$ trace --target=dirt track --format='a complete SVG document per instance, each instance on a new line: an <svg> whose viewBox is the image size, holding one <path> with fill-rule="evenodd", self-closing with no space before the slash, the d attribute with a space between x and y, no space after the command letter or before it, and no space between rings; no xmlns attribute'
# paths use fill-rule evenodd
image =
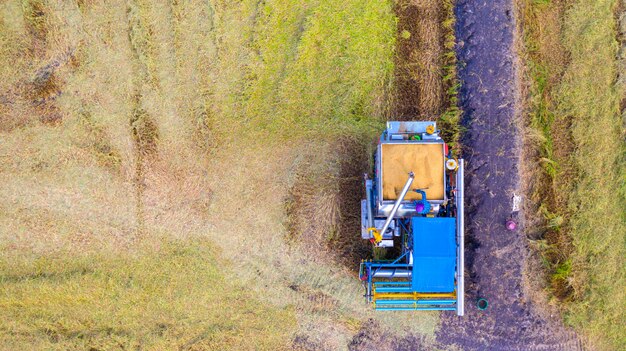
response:
<svg viewBox="0 0 626 351"><path fill-rule="evenodd" d="M466 165L466 304L464 318L452 313L442 313L442 324L437 333L436 345L417 336L399 337L380 332L374 322L366 324L349 345L350 350L427 350L436 349L526 351L574 351L584 349L575 333L530 303L523 286L524 268L528 250L522 222L514 233L505 228L506 219L514 218L520 222L523 216L513 208L513 197L520 194L519 156L521 147L517 122L518 113L514 45L515 20L512 0L458 0L456 7L457 54L459 59L460 103L463 113L462 125L467 129L461 140ZM418 39L399 47L399 69L400 95L396 112L402 114L395 118L416 119L421 117L419 103L422 96L417 90L421 82L403 71L415 59L410 54ZM400 30L407 28L413 30L418 17L414 15L416 8L409 6L398 12ZM475 307L479 297L489 300L489 306L484 312Z"/></svg>
<svg viewBox="0 0 626 351"><path fill-rule="evenodd" d="M455 345L464 350L579 350L581 346L574 333L554 321L543 318L527 299L522 286L523 272L527 249L523 227L514 232L506 230L504 224L509 217L518 217L519 213L513 211L513 195L519 193L519 132L516 125L516 81L513 36L515 27L512 0L459 0L456 10L458 21L457 25L458 55L460 63L461 103L464 112L463 123L467 130L462 139L467 167L466 184L467 203L466 216L466 317L457 317L453 314L445 314L436 340L443 345ZM487 310L481 312L476 306L476 300L481 297L490 301Z"/></svg>

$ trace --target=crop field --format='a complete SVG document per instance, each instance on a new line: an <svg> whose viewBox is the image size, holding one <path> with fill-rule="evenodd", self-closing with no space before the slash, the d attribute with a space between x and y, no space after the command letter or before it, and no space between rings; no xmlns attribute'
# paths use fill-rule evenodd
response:
<svg viewBox="0 0 626 351"><path fill-rule="evenodd" d="M620 350L626 348L626 313L626 278L624 269L626 221L626 167L624 135L624 65L623 61L624 7L619 1L522 1L528 76L530 84L527 126L528 166L526 170L534 180L528 188L536 206L529 211L529 216L534 218L534 229L530 234L537 258L544 265L535 267L534 271L543 273L544 277L537 287L548 290L548 300L540 301L560 308L564 313L565 321L587 334L594 348Z"/></svg>
<svg viewBox="0 0 626 351"><path fill-rule="evenodd" d="M418 334L423 343L431 343L438 319L435 313L401 316L375 315L358 297L363 294L355 273L356 263L372 251L359 237L358 207L362 173L369 168L368 150L402 90L397 90L396 41L424 38L435 41L424 51L439 50L428 62L429 81L419 82L420 117L433 119L445 114L452 125L456 123L453 56L439 60L439 53L450 52L452 4L437 9L434 1L427 4L440 14L428 28L399 28L395 5L409 10L416 5L381 1L174 1L114 1L10 0L0 4L0 231L0 349L26 347L30 349L343 349L362 328ZM444 70L450 76L432 92L423 90Z"/></svg>
<svg viewBox="0 0 626 351"><path fill-rule="evenodd" d="M473 122L461 118L462 108L487 91L480 76L469 78L486 65L484 57L508 60L513 53L480 53L471 65L456 60L463 45L463 58L474 57L478 35L494 28L484 14L482 27L472 19L458 22L460 0L291 0L173 0L4 0L0 4L0 350L117 350L333 350L480 349L482 345L463 343L462 333L485 333L483 340L497 340L498 312L480 314L469 299L467 308L481 316L446 330L447 341L439 331L462 320L434 312L377 314L363 300L357 269L360 259L385 256L360 237L360 203L363 193L363 173L370 171L376 140L386 120L436 120L453 151L466 153L470 170L475 150L462 143L471 123L489 122L489 112ZM558 316L589 338L592 349L620 350L626 348L624 243L626 205L623 82L624 6L618 1L517 0L523 94L523 155L521 165L528 200L524 208L532 250L526 275L533 303ZM500 110L498 125L512 125L514 93L500 93L498 84L516 84L516 77L484 82L495 87L478 105L480 111ZM512 34L510 2L493 1L502 7L487 14ZM492 142L476 152L476 159L502 156ZM483 250L496 249L491 261L467 263L473 267L500 261L496 237ZM462 88L459 77L461 71L479 88ZM470 291L482 283L472 267ZM520 277L506 277L508 284L520 289ZM483 291L501 289L496 278ZM517 174L505 174L505 182L515 183ZM513 71L504 61L497 73ZM497 47L506 48L510 41L503 36ZM511 138L502 138L502 148L512 146ZM513 161L508 156L501 164L508 168ZM537 338L532 346L550 345Z"/></svg>

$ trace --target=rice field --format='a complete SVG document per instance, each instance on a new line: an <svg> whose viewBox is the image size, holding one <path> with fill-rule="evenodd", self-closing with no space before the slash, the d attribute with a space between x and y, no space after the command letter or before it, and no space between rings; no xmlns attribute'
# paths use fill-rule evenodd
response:
<svg viewBox="0 0 626 351"><path fill-rule="evenodd" d="M396 318L374 314L359 298L362 293L355 271L354 261L371 253L358 237L352 207L359 198L360 175L368 166L367 152L395 102L397 19L392 1L175 1L132 1L9 0L0 4L0 177L0 303L5 317L0 318L0 349L105 349L128 348L165 349L344 349L363 327L421 335L426 343L432 341L439 316L434 313ZM311 230L309 216L329 219ZM442 19L451 17L451 6L446 7ZM451 105L442 96L443 114Z"/></svg>
<svg viewBox="0 0 626 351"><path fill-rule="evenodd" d="M549 292L549 303L562 311L566 322L584 333L598 349L619 350L626 348L626 317L623 307L626 303L626 279L624 266L626 222L625 150L623 106L624 90L624 66L621 51L624 47L623 4L618 1L521 1L528 80L530 84L526 141L529 148L526 152L530 165L526 170L534 180L528 188L536 205L528 214L534 218L535 232L531 233L533 245L543 263L543 281L539 284Z"/></svg>

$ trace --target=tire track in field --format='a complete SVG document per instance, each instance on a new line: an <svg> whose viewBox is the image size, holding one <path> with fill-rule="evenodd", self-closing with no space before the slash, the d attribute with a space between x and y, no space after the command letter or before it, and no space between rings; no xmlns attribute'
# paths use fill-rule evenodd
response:
<svg viewBox="0 0 626 351"><path fill-rule="evenodd" d="M467 167L466 192L467 196L466 223L466 315L462 317L446 313L442 314L442 325L437 334L437 341L444 346L454 345L463 350L581 350L582 346L574 333L556 321L544 318L525 296L523 285L524 268L528 250L523 227L514 232L506 230L504 224L507 219L519 215L512 210L512 198L520 189L519 172L520 132L516 123L517 81L515 65L514 42L515 20L512 0L459 0L457 4L457 47L460 64L459 77L462 82L460 102L464 112L462 123L467 130L462 139ZM476 306L477 298L486 298L490 303L486 311L480 311Z"/></svg>

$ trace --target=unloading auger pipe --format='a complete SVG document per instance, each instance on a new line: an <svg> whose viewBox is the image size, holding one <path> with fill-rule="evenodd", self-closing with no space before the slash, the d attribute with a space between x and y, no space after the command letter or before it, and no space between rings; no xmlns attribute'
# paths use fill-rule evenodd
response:
<svg viewBox="0 0 626 351"><path fill-rule="evenodd" d="M380 232L381 237L385 233L394 217L406 195L409 190L412 183L414 179L414 173L409 171L409 177L406 182L391 211L389 215Z"/></svg>

